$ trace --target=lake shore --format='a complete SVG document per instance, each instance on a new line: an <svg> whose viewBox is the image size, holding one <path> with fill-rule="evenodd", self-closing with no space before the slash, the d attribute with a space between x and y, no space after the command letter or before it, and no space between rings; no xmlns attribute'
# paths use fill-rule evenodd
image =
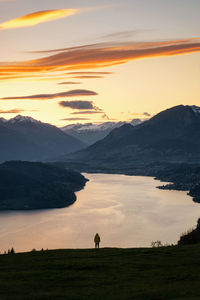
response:
<svg viewBox="0 0 200 300"><path fill-rule="evenodd" d="M198 219L200 214L199 208L199 204L193 202L186 192L172 191L162 190L156 189L158 182L151 177L102 174L88 174L82 174L89 179L84 189L76 193L77 201L72 205L66 208L28 211L13 211L0 213L0 229L1 251L14 247L17 252L28 251L34 248L38 249L45 248L53 249L62 248L88 248L93 247L93 241L95 233L99 233L102 240L102 247L150 247L152 241L161 240L164 245L165 243L174 244L179 240L181 233L196 225Z"/></svg>
<svg viewBox="0 0 200 300"><path fill-rule="evenodd" d="M112 167L101 164L101 166L97 165L90 165L86 163L59 162L54 164L61 165L67 167L72 168L80 172L92 173L113 174L121 174L133 176L145 176L154 177L155 179L165 183L166 181L166 184L158 186L159 189L169 190L186 191L188 192L188 195L192 197L193 201L200 203L200 164L195 162L164 162L166 161L158 162L142 163L137 161L125 167L118 166Z"/></svg>

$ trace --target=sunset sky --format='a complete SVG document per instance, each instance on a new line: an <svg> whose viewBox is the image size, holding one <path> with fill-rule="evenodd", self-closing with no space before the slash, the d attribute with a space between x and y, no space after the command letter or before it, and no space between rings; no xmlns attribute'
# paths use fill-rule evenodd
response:
<svg viewBox="0 0 200 300"><path fill-rule="evenodd" d="M77 122L84 123L89 122L126 121L136 118L146 118L155 114L162 110L178 104L200 105L200 0L194 0L64 0L0 0L0 117L8 119L19 114L29 116L59 126Z"/></svg>

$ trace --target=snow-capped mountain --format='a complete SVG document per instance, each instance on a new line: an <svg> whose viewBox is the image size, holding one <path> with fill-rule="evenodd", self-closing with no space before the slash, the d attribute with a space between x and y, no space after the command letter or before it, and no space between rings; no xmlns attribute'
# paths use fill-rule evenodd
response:
<svg viewBox="0 0 200 300"><path fill-rule="evenodd" d="M27 116L25 116L17 115L17 116L8 120L4 119L4 122L8 124L27 123L41 124L41 121L36 120L31 117Z"/></svg>
<svg viewBox="0 0 200 300"><path fill-rule="evenodd" d="M65 133L61 130L55 126L45 123L36 120L30 117L22 116L19 115L14 118L0 122L0 139L1 143L0 152L0 161L9 160L44 160L50 157L55 157L63 154L67 151L68 153L79 150L87 146L82 142L76 138Z"/></svg>
<svg viewBox="0 0 200 300"><path fill-rule="evenodd" d="M105 122L103 123L98 124L88 123L82 124L78 123L76 124L72 124L62 127L61 130L62 130L66 133L77 138L88 145L90 145L101 139L102 139L110 133L113 129L118 128L127 123L125 122ZM143 122L139 119L134 119L129 123L134 126L135 126Z"/></svg>

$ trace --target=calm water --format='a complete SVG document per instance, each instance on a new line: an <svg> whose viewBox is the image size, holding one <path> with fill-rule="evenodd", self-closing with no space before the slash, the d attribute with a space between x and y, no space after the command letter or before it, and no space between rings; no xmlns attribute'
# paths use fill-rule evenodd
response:
<svg viewBox="0 0 200 300"><path fill-rule="evenodd" d="M195 225L197 220L200 216L200 204L195 204L189 196L185 192L160 190L155 188L160 183L149 177L142 177L118 175L94 174L85 174L86 177L90 179L84 190L77 193L77 200L75 204L67 208L29 212L8 212L0 213L0 250L2 251L13 246L17 251L46 248L84 248L93 247L93 237L96 232L100 234L102 241L101 246L106 247L137 247L150 246L151 241L160 240L163 242L174 243L179 239L179 234Z"/></svg>

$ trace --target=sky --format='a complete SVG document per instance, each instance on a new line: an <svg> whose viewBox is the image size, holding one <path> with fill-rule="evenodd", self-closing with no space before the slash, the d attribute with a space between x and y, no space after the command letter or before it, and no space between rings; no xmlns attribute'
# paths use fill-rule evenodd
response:
<svg viewBox="0 0 200 300"><path fill-rule="evenodd" d="M143 119L148 118L165 109L179 104L200 106L200 0L194 0L72 0L0 0L0 117L8 119L14 117L19 114L59 126L63 126L73 123L95 123L111 121L127 121L137 118Z"/></svg>

